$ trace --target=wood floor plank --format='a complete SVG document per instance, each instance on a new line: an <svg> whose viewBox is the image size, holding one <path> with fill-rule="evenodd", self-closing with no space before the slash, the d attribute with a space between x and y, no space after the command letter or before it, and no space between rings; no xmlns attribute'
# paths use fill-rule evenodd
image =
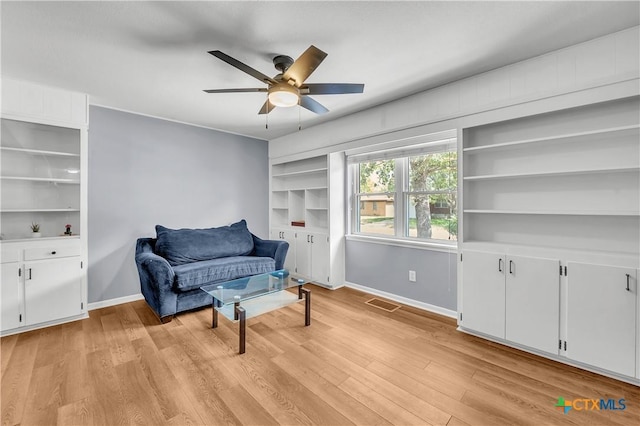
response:
<svg viewBox="0 0 640 426"><path fill-rule="evenodd" d="M204 375L200 369L195 365L184 350L178 345L174 345L161 350L163 358L186 393L188 398L192 403L200 418L206 423L213 423L236 424L240 422L233 412L229 409L221 398L213 384L216 378Z"/></svg>
<svg viewBox="0 0 640 426"><path fill-rule="evenodd" d="M120 384L116 374L111 352L107 348L102 350L94 351L87 354L87 365L90 372L91 382L90 394L88 396L90 410L89 414L97 424L124 424L128 422L125 403L120 387Z"/></svg>
<svg viewBox="0 0 640 426"><path fill-rule="evenodd" d="M58 409L62 404L61 388L63 383L64 369L64 360L57 364L49 363L39 367L35 367L32 374L26 404L29 408L25 410L22 422L26 424L46 425L53 424L57 421Z"/></svg>
<svg viewBox="0 0 640 426"><path fill-rule="evenodd" d="M409 425L419 425L421 426L431 424L422 419L386 397L375 389L367 386L350 376L347 380L340 384L339 388L364 405L370 408L382 417L392 424Z"/></svg>
<svg viewBox="0 0 640 426"><path fill-rule="evenodd" d="M89 398L84 398L58 408L56 424L65 425L89 425L96 424L93 418L91 410L88 405L90 405Z"/></svg>
<svg viewBox="0 0 640 426"><path fill-rule="evenodd" d="M249 425L275 425L279 424L275 418L269 414L267 410L257 401L240 385L237 385L220 394L221 398L232 411L237 414L240 424Z"/></svg>
<svg viewBox="0 0 640 426"><path fill-rule="evenodd" d="M0 341L0 366L1 364L0 373L0 377L4 375L13 351L17 343L18 338L18 334L5 337Z"/></svg>
<svg viewBox="0 0 640 426"><path fill-rule="evenodd" d="M134 360L114 366L125 403L125 407L127 418L131 424L162 424L165 420L158 400L155 396L153 390L148 381L139 363Z"/></svg>
<svg viewBox="0 0 640 426"><path fill-rule="evenodd" d="M113 358L113 364L117 365L129 362L135 360L135 352L116 311L111 314L101 316L102 325L107 338L108 346Z"/></svg>
<svg viewBox="0 0 640 426"><path fill-rule="evenodd" d="M21 423L27 402L29 387L32 378L35 360L40 337L39 333L33 332L29 332L19 335L16 345L7 363L7 367L2 376L0 395L0 408L3 425L13 425ZM30 410L31 406L26 408Z"/></svg>
<svg viewBox="0 0 640 426"><path fill-rule="evenodd" d="M87 319L0 339L2 373L0 396L2 425L101 425L142 424L175 425L228 424L266 425L437 424L452 426L541 424L548 425L640 425L640 388L456 331L456 320L406 306L390 313L365 304L372 296L349 288L330 290L307 284L313 293L311 327L303 326L303 304L297 304L247 320L247 353L238 355L238 324L222 318L217 329L211 329L211 308L178 314L168 324L161 324L143 300L91 311ZM566 414L555 406L558 396L571 400L579 398L626 399L626 410L572 411Z"/></svg>
<svg viewBox="0 0 640 426"><path fill-rule="evenodd" d="M324 371L330 366L325 363L305 350L300 349L272 359L281 369L289 371L294 377L301 377L305 379L301 383L321 399L325 401L348 419L355 424L380 425L391 423L375 412L337 387L349 377L344 373L345 379L338 382L338 386L324 378Z"/></svg>

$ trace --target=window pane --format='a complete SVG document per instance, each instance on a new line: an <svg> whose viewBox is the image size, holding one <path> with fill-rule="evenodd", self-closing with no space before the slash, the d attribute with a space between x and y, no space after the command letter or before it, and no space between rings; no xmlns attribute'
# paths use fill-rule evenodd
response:
<svg viewBox="0 0 640 426"><path fill-rule="evenodd" d="M418 156L409 157L409 191L431 191L455 189L457 181L457 152L441 152Z"/></svg>
<svg viewBox="0 0 640 426"><path fill-rule="evenodd" d="M395 179L394 175L395 165L395 160L387 160L383 161L378 161L359 163L360 184L359 193L392 192L395 190Z"/></svg>
<svg viewBox="0 0 640 426"><path fill-rule="evenodd" d="M360 212L359 219L359 229L361 233L389 235L395 235L394 222L394 201L393 196L382 195L364 195L359 197Z"/></svg>
<svg viewBox="0 0 640 426"><path fill-rule="evenodd" d="M424 238L442 240L457 240L456 193L446 194L416 195L412 194L408 194L408 237Z"/></svg>

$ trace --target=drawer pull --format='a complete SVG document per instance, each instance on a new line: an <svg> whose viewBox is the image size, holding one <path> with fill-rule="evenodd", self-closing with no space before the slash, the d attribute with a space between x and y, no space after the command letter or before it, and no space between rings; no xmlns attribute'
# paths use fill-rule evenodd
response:
<svg viewBox="0 0 640 426"><path fill-rule="evenodd" d="M57 252L56 251L52 251L51 253L52 255L56 255Z"/></svg>

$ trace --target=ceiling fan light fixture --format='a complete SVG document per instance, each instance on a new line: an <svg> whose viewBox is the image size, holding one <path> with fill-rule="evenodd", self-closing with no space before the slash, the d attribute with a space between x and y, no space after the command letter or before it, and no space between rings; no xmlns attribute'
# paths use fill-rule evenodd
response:
<svg viewBox="0 0 640 426"><path fill-rule="evenodd" d="M289 107L297 105L299 102L299 94L298 89L287 84L282 84L275 86L271 87L268 92L268 98L270 103L275 106L280 107Z"/></svg>

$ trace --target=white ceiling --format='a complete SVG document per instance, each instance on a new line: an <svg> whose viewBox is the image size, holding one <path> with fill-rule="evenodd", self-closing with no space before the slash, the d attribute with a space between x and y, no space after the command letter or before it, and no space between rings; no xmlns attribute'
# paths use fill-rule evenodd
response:
<svg viewBox="0 0 640 426"><path fill-rule="evenodd" d="M200 125L268 140L298 130L298 122L307 127L417 92L640 24L640 1L615 2L514 2L394 1L218 2L1 2L1 70L3 75L90 94L91 103ZM262 83L206 53L218 49L270 76L277 74L271 58L279 53L297 58L311 43L329 54L307 83L365 83L365 94L314 96L331 111L321 117L299 107L275 109L268 117L269 130L265 129L265 117L257 114L265 99L264 93L206 94L203 89L222 88L265 87Z"/></svg>

